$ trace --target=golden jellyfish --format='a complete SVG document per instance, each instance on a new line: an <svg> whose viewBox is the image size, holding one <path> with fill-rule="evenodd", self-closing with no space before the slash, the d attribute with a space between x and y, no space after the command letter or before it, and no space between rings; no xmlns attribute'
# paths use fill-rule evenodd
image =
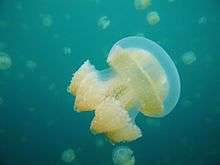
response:
<svg viewBox="0 0 220 165"><path fill-rule="evenodd" d="M104 29L108 28L108 26L109 26L111 22L107 16L104 16L100 18L99 19L97 23L97 24L101 29L106 30Z"/></svg>
<svg viewBox="0 0 220 165"><path fill-rule="evenodd" d="M10 69L12 65L12 61L10 57L7 53L1 52L0 53L0 70L6 70Z"/></svg>
<svg viewBox="0 0 220 165"><path fill-rule="evenodd" d="M139 10L143 10L150 6L151 4L151 0L134 0L134 4L136 9Z"/></svg>
<svg viewBox="0 0 220 165"><path fill-rule="evenodd" d="M147 14L147 19L148 23L152 26L157 24L158 22L159 24L160 19L159 14L155 11L153 11Z"/></svg>
<svg viewBox="0 0 220 165"><path fill-rule="evenodd" d="M35 61L31 60L27 60L25 64L28 69L32 71L35 70L36 66L37 68L37 63Z"/></svg>
<svg viewBox="0 0 220 165"><path fill-rule="evenodd" d="M195 53L193 51L189 51L185 53L182 55L182 60L185 65L189 65L193 63L197 60Z"/></svg>
<svg viewBox="0 0 220 165"><path fill-rule="evenodd" d="M91 123L90 130L96 134L104 134L112 143L127 142L135 140L142 136L140 128L136 125L135 120L136 117L139 112L148 117L163 117L170 113L175 106L179 98L180 92L180 82L178 73L175 65L171 59L163 49L159 45L152 41L143 37L134 36L125 38L117 42L110 51L107 60L110 68L105 70L99 71L87 60L74 74L68 89L72 95L76 96L75 101L75 110L78 112L93 111L95 115Z"/></svg>
<svg viewBox="0 0 220 165"><path fill-rule="evenodd" d="M135 163L135 158L133 154L133 152L129 147L125 146L120 146L116 148L113 151L113 152L112 156L114 165L134 165Z"/></svg>
<svg viewBox="0 0 220 165"><path fill-rule="evenodd" d="M75 152L74 150L70 148L71 149L68 149L64 151L63 152L61 158L65 163L70 163L74 161L76 157Z"/></svg>

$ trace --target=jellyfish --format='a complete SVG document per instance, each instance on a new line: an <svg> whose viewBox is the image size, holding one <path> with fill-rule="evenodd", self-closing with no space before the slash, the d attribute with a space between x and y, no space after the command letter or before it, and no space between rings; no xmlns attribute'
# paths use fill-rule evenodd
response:
<svg viewBox="0 0 220 165"><path fill-rule="evenodd" d="M198 23L199 24L206 24L207 22L207 18L204 16L203 16L199 18Z"/></svg>
<svg viewBox="0 0 220 165"><path fill-rule="evenodd" d="M155 11L153 11L147 14L147 19L148 23L152 26L157 24L158 22L159 24L160 19L159 14Z"/></svg>
<svg viewBox="0 0 220 165"><path fill-rule="evenodd" d="M26 67L32 71L37 67L37 63L35 61L31 60L27 60L25 66L26 64Z"/></svg>
<svg viewBox="0 0 220 165"><path fill-rule="evenodd" d="M75 151L74 150L70 148L71 149L67 149L64 151L63 152L61 157L64 162L66 163L70 163L76 158Z"/></svg>
<svg viewBox="0 0 220 165"><path fill-rule="evenodd" d="M72 95L76 96L75 100L74 109L78 112L83 112L90 111L95 113L90 126L91 132L95 134L102 134L106 136L108 140L112 143L127 142L135 140L141 137L142 135L140 128L136 125L135 120L139 112L145 116L150 117L164 117L172 111L178 101L180 93L180 82L178 73L174 63L164 50L154 42L143 37L131 36L118 41L112 48L107 58L107 62L110 67L111 68L99 71L87 60L73 75L73 77L69 86L69 91Z"/></svg>
<svg viewBox="0 0 220 165"><path fill-rule="evenodd" d="M195 62L196 60L196 56L194 52L193 51L189 51L185 53L182 55L182 60L184 64L189 65Z"/></svg>
<svg viewBox="0 0 220 165"><path fill-rule="evenodd" d="M69 47L65 47L63 48L64 54L65 55L71 55L72 53L72 49Z"/></svg>
<svg viewBox="0 0 220 165"><path fill-rule="evenodd" d="M110 21L108 17L106 16L102 16L104 17L99 18L97 25L102 29L104 30L105 29L110 25Z"/></svg>
<svg viewBox="0 0 220 165"><path fill-rule="evenodd" d="M136 9L139 10L143 10L150 6L151 4L151 0L134 0L134 4Z"/></svg>
<svg viewBox="0 0 220 165"><path fill-rule="evenodd" d="M53 23L53 17L49 14L41 14L40 17L41 17L43 26L47 27L51 27Z"/></svg>
<svg viewBox="0 0 220 165"><path fill-rule="evenodd" d="M96 139L95 140L95 145L98 147L103 147L105 142L104 143L104 139L102 138L98 138Z"/></svg>
<svg viewBox="0 0 220 165"><path fill-rule="evenodd" d="M0 98L0 104L1 106L4 102L4 100L1 96Z"/></svg>
<svg viewBox="0 0 220 165"><path fill-rule="evenodd" d="M7 53L3 52L0 52L0 70L6 70L10 69L12 65L12 61L10 57Z"/></svg>
<svg viewBox="0 0 220 165"><path fill-rule="evenodd" d="M133 152L129 147L125 146L118 146L120 147L116 147L113 151L112 157L113 159L113 163L116 165L134 165L135 163L135 158L133 154Z"/></svg>

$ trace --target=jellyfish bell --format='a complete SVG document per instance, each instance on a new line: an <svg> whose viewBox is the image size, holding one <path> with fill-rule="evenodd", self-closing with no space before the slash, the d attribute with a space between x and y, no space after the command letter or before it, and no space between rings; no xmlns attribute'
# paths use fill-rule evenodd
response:
<svg viewBox="0 0 220 165"><path fill-rule="evenodd" d="M61 156L61 159L66 163L70 163L74 160L75 160L76 157L75 152L73 149L69 148L69 149L64 150Z"/></svg>
<svg viewBox="0 0 220 165"><path fill-rule="evenodd" d="M135 120L136 116L140 112L146 116L153 117L162 117L170 113L175 106L179 98L180 92L180 82L177 70L173 62L164 50L154 42L143 37L134 36L136 37L127 37L117 42L111 49L107 59L110 68L103 71L98 71L88 60L82 65L78 71L74 73L69 89L70 93L76 96L75 103L75 108L77 112L90 111L94 111L95 115L91 123L90 129L94 133L102 133L106 135L110 141L114 143L128 141L132 141L142 136L140 128L136 125Z"/></svg>
<svg viewBox="0 0 220 165"><path fill-rule="evenodd" d="M112 155L113 163L116 165L134 165L135 163L135 158L133 154L133 152L129 147L125 146L120 146L118 147L117 147L113 150Z"/></svg>
<svg viewBox="0 0 220 165"><path fill-rule="evenodd" d="M146 115L153 117L161 117L166 115L171 112L177 103L179 99L180 93L180 80L178 72L176 66L172 60L163 48L153 41L143 37L133 36L135 37L128 37L118 41L111 49L107 60L110 65L115 65L111 67L118 66L113 62L121 63L117 61L120 59L125 63L125 60L130 66L133 60L138 67L138 72L143 73L144 76L141 78L140 82L144 82L141 87L141 91L149 87L146 85L150 83L143 81L145 76L151 84L150 85L155 91L153 92L158 92L158 96L163 99L163 112L158 115L151 115L146 111ZM122 55L116 53L120 49L127 50L131 54L124 58L130 57L131 61L126 60L121 57ZM118 57L112 60L112 56ZM126 66L126 70L128 69L128 65L124 65ZM142 92L147 92L146 90ZM135 90L137 90L137 86ZM139 55L138 53L139 50ZM137 85L139 84L134 84Z"/></svg>
<svg viewBox="0 0 220 165"><path fill-rule="evenodd" d="M10 57L7 53L3 52L0 52L0 70L6 70L10 69L12 65L12 61Z"/></svg>

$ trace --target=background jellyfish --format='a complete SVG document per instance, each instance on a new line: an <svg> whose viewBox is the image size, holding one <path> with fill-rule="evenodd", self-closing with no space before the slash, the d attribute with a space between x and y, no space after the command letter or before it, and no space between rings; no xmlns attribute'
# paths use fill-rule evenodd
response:
<svg viewBox="0 0 220 165"><path fill-rule="evenodd" d="M153 117L163 117L170 113L175 106L179 98L180 90L180 86L179 75L173 62L162 48L154 42L142 37L136 37L128 37L119 41L114 45L109 54L107 59L110 69L99 71L87 61L75 72L69 87L70 93L76 96L75 103L75 109L77 112L94 111L95 115L91 123L90 130L97 135L99 133L104 134L113 143L128 141L132 141L142 136L140 128L136 125L135 120L136 117L139 112L146 116Z"/></svg>
<svg viewBox="0 0 220 165"><path fill-rule="evenodd" d="M76 158L75 151L72 149L68 149L64 151L63 152L61 158L65 163L70 163Z"/></svg>
<svg viewBox="0 0 220 165"><path fill-rule="evenodd" d="M97 23L97 24L101 29L106 30L104 29L108 28L108 26L109 26L111 22L107 16L102 16L101 19L100 17Z"/></svg>
<svg viewBox="0 0 220 165"><path fill-rule="evenodd" d="M159 24L160 19L159 14L155 11L151 12L147 14L147 19L148 23L152 26L157 24L158 22Z"/></svg>
<svg viewBox="0 0 220 165"><path fill-rule="evenodd" d="M12 62L10 57L7 53L1 52L0 53L0 70L6 70L10 69L11 65L12 67Z"/></svg>
<svg viewBox="0 0 220 165"><path fill-rule="evenodd" d="M133 151L129 148L126 146L120 146L116 148L113 151L112 155L113 163L116 165L134 165L135 163L135 158L133 154Z"/></svg>
<svg viewBox="0 0 220 165"><path fill-rule="evenodd" d="M194 52L193 51L189 51L185 53L182 55L182 60L185 65L189 65L195 62L196 60L196 56Z"/></svg>
<svg viewBox="0 0 220 165"><path fill-rule="evenodd" d="M136 9L139 10L143 10L146 9L149 5L150 7L151 1L152 0L134 0L134 4Z"/></svg>
<svg viewBox="0 0 220 165"><path fill-rule="evenodd" d="M37 63L35 61L31 60L27 60L25 64L25 65L28 69L32 71L37 67Z"/></svg>

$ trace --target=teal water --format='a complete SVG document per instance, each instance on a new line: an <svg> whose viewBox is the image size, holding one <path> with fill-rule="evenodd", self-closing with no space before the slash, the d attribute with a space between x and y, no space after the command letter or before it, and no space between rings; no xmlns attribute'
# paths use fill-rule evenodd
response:
<svg viewBox="0 0 220 165"><path fill-rule="evenodd" d="M220 0L175 0L171 3L167 0L152 0L151 6L144 10L136 10L133 0L55 0L40 0L36 1L26 0L0 0L0 51L8 54L13 64L8 70L0 70L0 165L37 165L41 164L54 165L72 164L89 165L112 165L112 152L117 145L112 145L102 136L94 136L88 130L93 113L77 113L73 111L73 105L74 99L67 91L72 75L87 58L99 69L107 68L106 59L109 51L115 42L125 37L138 34L155 41L164 48L176 64L181 80L181 94L179 102L171 114L161 119L150 119L138 114L136 121L142 130L143 137L135 141L123 144L132 149L137 165L220 165L220 159L220 73L220 58L219 54L220 38ZM146 20L146 15L151 11L158 11L161 22L151 27ZM70 163L65 163L62 159L62 153L71 147L75 152L76 158ZM184 53L194 51L196 59L192 64L185 64L182 58ZM101 16L107 16L111 22L107 28L103 29L98 26L97 22Z"/></svg>

